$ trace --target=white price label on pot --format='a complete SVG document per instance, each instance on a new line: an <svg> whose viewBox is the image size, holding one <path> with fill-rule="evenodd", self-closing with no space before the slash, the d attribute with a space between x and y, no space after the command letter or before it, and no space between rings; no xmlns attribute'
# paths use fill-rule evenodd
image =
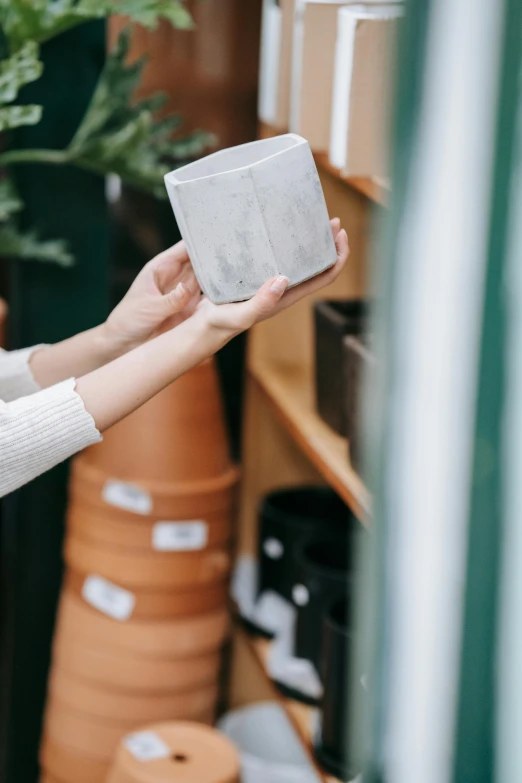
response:
<svg viewBox="0 0 522 783"><path fill-rule="evenodd" d="M171 755L171 750L161 737L152 731L143 731L128 736L124 738L124 744L133 756L140 762L145 762L168 757Z"/></svg>
<svg viewBox="0 0 522 783"><path fill-rule="evenodd" d="M208 525L204 521L196 520L184 521L170 522L164 521L156 523L153 528L152 535L152 545L155 550L162 551L193 551L202 549L207 545L208 539Z"/></svg>
<svg viewBox="0 0 522 783"><path fill-rule="evenodd" d="M104 501L109 504L125 510L144 515L151 513L152 509L152 499L147 491L136 485L129 483L116 480L108 480L103 488L102 495Z"/></svg>
<svg viewBox="0 0 522 783"><path fill-rule="evenodd" d="M113 584L100 576L94 575L89 575L84 582L82 590L82 596L86 602L103 613L117 620L122 621L129 619L133 612L136 600L135 595L129 591Z"/></svg>

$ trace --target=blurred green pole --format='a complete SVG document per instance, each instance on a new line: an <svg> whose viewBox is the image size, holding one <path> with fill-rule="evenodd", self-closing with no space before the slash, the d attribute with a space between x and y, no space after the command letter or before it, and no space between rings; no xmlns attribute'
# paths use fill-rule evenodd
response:
<svg viewBox="0 0 522 783"><path fill-rule="evenodd" d="M382 783L384 779L383 737L384 732L382 707L386 687L385 664L388 630L388 611L385 572L387 536L386 531L386 497L375 488L383 486L388 468L387 444L391 436L389 414L389 390L395 370L392 349L392 303L390 294L397 266L394 252L404 211L405 195L411 173L412 157L411 152L417 130L423 83L425 56L430 14L430 1L405 0L405 18L401 20L395 63L397 79L393 104L395 108L390 135L394 142L392 158L393 197L389 209L375 213L372 282L376 304L372 316L374 349L380 360L365 379L365 397L363 429L367 442L364 476L366 483L374 489L374 507L369 536L361 536L360 555L363 564L361 585L357 598L358 628L358 648L354 659L349 698L351 705L349 726L351 735L350 757L354 758L356 766L365 770L365 783ZM370 697L362 691L359 684L361 671L369 675Z"/></svg>
<svg viewBox="0 0 522 783"><path fill-rule="evenodd" d="M510 199L510 216L507 243L507 261L503 284L506 312L505 368L506 396L502 429L503 485L502 497L504 516L499 587L498 640L496 673L497 677L495 779L496 783L516 783L522 779L522 744L520 740L520 727L522 723L522 679L520 675L522 656L522 567L522 526L521 522L522 492L521 470L522 456L522 225L520 218L522 210L522 10L519 5L512 18L509 36L518 47L513 49L518 55L517 62L513 62L510 78L516 91L511 98L516 117L513 122L514 140L511 161L511 181L507 188Z"/></svg>
<svg viewBox="0 0 522 783"><path fill-rule="evenodd" d="M38 777L37 758L53 624L62 571L61 550L66 499L67 468L64 464L5 499L2 504L0 690L0 780L10 783L36 783ZM108 227L103 179L69 168L30 165L16 168L18 186L26 203L24 219L27 226L38 228L42 236L67 238L78 262L74 268L65 270L50 264L20 262L11 266L11 348L60 340L100 322L106 316L108 301ZM23 99L45 105L41 124L18 131L15 142L22 147L64 148L72 136L91 97L105 58L105 25L95 21L65 34L43 46L45 69L42 79L26 88Z"/></svg>
<svg viewBox="0 0 522 783"><path fill-rule="evenodd" d="M494 779L499 558L503 523L501 437L504 410L504 342L506 245L512 197L513 135L520 86L521 8L519 0L409 0L400 57L392 205L376 256L376 290L383 297L375 321L380 368L368 386L367 431L370 443L370 481L376 497L373 543L368 559L366 593L360 605L370 620L362 651L373 658L373 707L366 741L359 750L366 769L365 783L491 783ZM519 783L514 776L498 783Z"/></svg>
<svg viewBox="0 0 522 783"><path fill-rule="evenodd" d="M503 459L503 439L510 429L506 415L506 344L509 326L506 316L507 294L506 281L510 236L522 218L514 200L520 204L520 195L516 193L517 155L517 119L520 113L522 66L522 4L517 0L505 0L499 79L494 161L491 181L489 241L482 322L481 351L477 388L477 409L474 440L473 483L471 489L466 582L460 667L460 685L457 712L453 783L489 783L494 780L497 754L495 727L497 705L499 589L502 572L501 554L505 519L504 490L509 467ZM509 783L506 778L498 783ZM522 265L522 256L516 262Z"/></svg>

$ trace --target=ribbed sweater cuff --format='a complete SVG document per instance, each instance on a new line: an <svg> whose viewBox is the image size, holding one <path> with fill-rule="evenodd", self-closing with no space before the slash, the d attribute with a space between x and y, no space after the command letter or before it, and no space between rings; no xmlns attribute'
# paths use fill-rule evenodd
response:
<svg viewBox="0 0 522 783"><path fill-rule="evenodd" d="M43 345L38 345L32 347L8 352L2 351L0 354L1 363L0 376L0 398L7 403L18 398L34 394L39 391L41 387L37 384L32 374L29 363L32 354L47 346Z"/></svg>
<svg viewBox="0 0 522 783"><path fill-rule="evenodd" d="M0 496L10 492L88 446L98 442L102 439L93 419L85 409L82 398L75 392L76 380L71 378L53 386L7 404L0 403Z"/></svg>

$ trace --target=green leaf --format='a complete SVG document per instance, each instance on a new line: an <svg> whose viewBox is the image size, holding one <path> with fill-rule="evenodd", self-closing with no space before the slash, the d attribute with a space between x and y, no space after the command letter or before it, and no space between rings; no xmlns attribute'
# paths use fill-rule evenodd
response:
<svg viewBox="0 0 522 783"><path fill-rule="evenodd" d="M8 59L0 61L0 104L9 103L16 99L19 90L22 86L39 78L44 67L38 58L38 45L33 41L28 41L18 52Z"/></svg>
<svg viewBox="0 0 522 783"><path fill-rule="evenodd" d="M67 247L66 243L61 240L39 240L35 232L21 233L13 224L0 225L0 255L5 258L28 260L36 260L56 263L64 267L71 266L74 260Z"/></svg>
<svg viewBox="0 0 522 783"><path fill-rule="evenodd" d="M181 124L180 116L169 116L156 120L152 114L165 104L165 95L158 94L136 102L133 96L140 81L144 60L126 64L130 32L128 28L121 33L116 46L108 59L88 109L66 153L69 160L79 166L103 174L111 172L117 174L128 183L151 192L160 197L165 197L163 177L177 161L198 155L214 141L213 137L201 131L178 139L172 137Z"/></svg>
<svg viewBox="0 0 522 783"><path fill-rule="evenodd" d="M156 27L158 18L161 17L171 22L172 25L180 29L192 29L194 26L193 20L190 14L181 2L172 2L172 0L120 0L118 7L120 13L131 18L136 22L150 29Z"/></svg>
<svg viewBox="0 0 522 783"><path fill-rule="evenodd" d="M25 105L23 106L15 105L0 107L0 131L11 129L21 126L37 124L40 121L42 113L42 107L38 105Z"/></svg>
<svg viewBox="0 0 522 783"><path fill-rule="evenodd" d="M216 146L217 142L216 136L207 132L201 130L197 130L186 136L173 140L164 146L162 150L164 156L172 159L173 161L182 162L199 157L205 149Z"/></svg>
<svg viewBox="0 0 522 783"><path fill-rule="evenodd" d="M103 71L85 115L70 145L70 150L79 149L99 131L111 123L120 127L127 121L133 119L136 113L136 109L131 108L132 96L139 84L145 62L143 58L129 65L125 64L130 44L130 28L126 28L120 35L114 49L107 59Z"/></svg>
<svg viewBox="0 0 522 783"><path fill-rule="evenodd" d="M41 43L71 28L89 20L103 18L111 14L121 14L151 29L156 26L160 18L166 19L178 28L187 29L193 26L192 19L182 0L0 0L0 24L13 50L18 49L25 41L30 39Z"/></svg>
<svg viewBox="0 0 522 783"><path fill-rule="evenodd" d="M6 178L0 181L0 222L4 221L13 214L20 211L23 207L23 204L13 184L10 179Z"/></svg>

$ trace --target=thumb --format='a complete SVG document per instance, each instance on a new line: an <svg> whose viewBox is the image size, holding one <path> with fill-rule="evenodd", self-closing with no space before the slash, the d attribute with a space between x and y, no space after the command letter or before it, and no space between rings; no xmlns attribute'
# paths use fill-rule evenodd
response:
<svg viewBox="0 0 522 783"><path fill-rule="evenodd" d="M248 309L249 314L252 324L269 316L276 306L287 289L290 278L280 275L265 283L258 291L252 299L245 303L245 309Z"/></svg>
<svg viewBox="0 0 522 783"><path fill-rule="evenodd" d="M188 304L191 298L191 294L187 287L181 282L173 289L162 297L162 301L167 315L171 315L184 309Z"/></svg>

